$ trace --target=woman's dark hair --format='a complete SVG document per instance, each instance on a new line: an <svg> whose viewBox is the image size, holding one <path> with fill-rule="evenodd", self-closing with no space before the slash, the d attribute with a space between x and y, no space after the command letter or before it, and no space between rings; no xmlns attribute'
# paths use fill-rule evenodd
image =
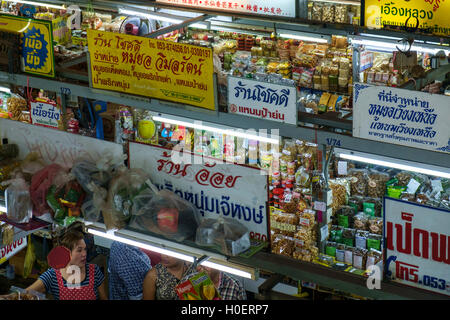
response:
<svg viewBox="0 0 450 320"><path fill-rule="evenodd" d="M75 247L79 240L84 240L83 225L82 223L77 221L72 224L63 230L61 234L57 237L57 245L63 246L67 248L71 251L75 248Z"/></svg>

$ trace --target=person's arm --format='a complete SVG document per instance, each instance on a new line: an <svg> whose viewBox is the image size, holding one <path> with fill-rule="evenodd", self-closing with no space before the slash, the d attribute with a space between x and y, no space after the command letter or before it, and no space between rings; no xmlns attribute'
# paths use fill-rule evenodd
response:
<svg viewBox="0 0 450 320"><path fill-rule="evenodd" d="M101 285L98 287L99 299L102 300L108 300L108 296L107 295L105 286L105 282L103 281Z"/></svg>
<svg viewBox="0 0 450 320"><path fill-rule="evenodd" d="M156 288L156 269L152 268L147 274L144 279L143 286L143 300L155 300Z"/></svg>
<svg viewBox="0 0 450 320"><path fill-rule="evenodd" d="M46 288L43 281L41 279L37 279L33 284L26 288L27 292L29 290L33 290L42 293L46 294Z"/></svg>

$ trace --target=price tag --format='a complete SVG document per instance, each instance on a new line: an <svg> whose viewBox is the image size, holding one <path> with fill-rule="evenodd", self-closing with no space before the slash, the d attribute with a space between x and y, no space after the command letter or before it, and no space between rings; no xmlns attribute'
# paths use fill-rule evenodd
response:
<svg viewBox="0 0 450 320"><path fill-rule="evenodd" d="M325 241L328 237L329 232L328 231L328 226L327 224L320 228L321 236L321 241Z"/></svg>
<svg viewBox="0 0 450 320"><path fill-rule="evenodd" d="M331 204L332 202L332 196L333 192L332 194L332 189L331 189L327 191L327 204Z"/></svg>
<svg viewBox="0 0 450 320"><path fill-rule="evenodd" d="M437 192L442 192L443 190L443 189L442 185L441 180L432 180L431 182L433 190Z"/></svg>
<svg viewBox="0 0 450 320"><path fill-rule="evenodd" d="M306 218L300 218L300 224L305 226L309 226L310 224L310 220Z"/></svg>
<svg viewBox="0 0 450 320"><path fill-rule="evenodd" d="M407 186L407 193L414 194L416 192L420 185L420 183L414 179L411 179Z"/></svg>
<svg viewBox="0 0 450 320"><path fill-rule="evenodd" d="M327 209L326 203L324 202L315 201L314 204L314 209L317 210L322 211L326 211Z"/></svg>
<svg viewBox="0 0 450 320"><path fill-rule="evenodd" d="M346 161L338 161L338 175L347 175L347 167L348 169L347 163Z"/></svg>

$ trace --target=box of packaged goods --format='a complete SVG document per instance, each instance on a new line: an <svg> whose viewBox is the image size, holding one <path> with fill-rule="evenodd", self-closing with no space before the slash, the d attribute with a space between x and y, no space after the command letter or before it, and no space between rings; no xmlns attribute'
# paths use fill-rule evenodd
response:
<svg viewBox="0 0 450 320"><path fill-rule="evenodd" d="M312 1L308 1L308 15L309 19L314 21L331 23L354 24L359 25L360 13L360 8L358 5L335 3L327 3Z"/></svg>

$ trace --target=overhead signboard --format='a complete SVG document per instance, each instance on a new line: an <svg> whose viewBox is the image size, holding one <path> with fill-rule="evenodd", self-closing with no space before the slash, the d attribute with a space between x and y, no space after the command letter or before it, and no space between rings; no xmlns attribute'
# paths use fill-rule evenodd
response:
<svg viewBox="0 0 450 320"><path fill-rule="evenodd" d="M213 63L212 49L190 45L117 33L92 30L88 30L88 43L92 80L92 84L94 88L118 91L188 104L208 109L214 110L215 106L213 74L214 70Z"/></svg>
<svg viewBox="0 0 450 320"><path fill-rule="evenodd" d="M231 1L187 0L156 0L156 2L194 7L208 9L223 10L251 14L257 14L274 16L285 17L296 17L296 1L290 0L280 0L276 1L264 0L235 0Z"/></svg>
<svg viewBox="0 0 450 320"><path fill-rule="evenodd" d="M263 119L287 123L297 125L297 91L296 87L286 86L234 77L228 77L228 108L229 112Z"/></svg>
<svg viewBox="0 0 450 320"><path fill-rule="evenodd" d="M365 26L372 28L381 28L384 26L400 26L417 27L437 35L450 35L450 26L448 22L448 14L450 11L450 2L441 0L412 0L408 1L374 0L365 0Z"/></svg>
<svg viewBox="0 0 450 320"><path fill-rule="evenodd" d="M353 106L353 136L361 138L446 153L450 153L450 128L448 124L450 117L450 97L442 95L383 86L373 86L357 83L354 85Z"/></svg>
<svg viewBox="0 0 450 320"><path fill-rule="evenodd" d="M396 282L450 296L450 234L449 230L450 220L450 212L442 209L438 209L386 197L384 201L384 221L386 248L386 267L387 277Z"/></svg>
<svg viewBox="0 0 450 320"><path fill-rule="evenodd" d="M53 42L52 25L50 21L29 19L15 16L0 14L0 30L17 33L21 35L22 50L21 53L22 61L24 72L37 75L49 77L55 77Z"/></svg>
<svg viewBox="0 0 450 320"><path fill-rule="evenodd" d="M150 175L151 182L160 189L168 189L194 205L202 216L206 218L213 218L226 217L234 219L248 228L251 237L264 241L268 241L266 203L268 198L267 175L263 174L256 168L227 163L218 163L217 159L207 158L187 152L172 155L171 150L159 147L130 142L129 149L130 168L141 168Z"/></svg>

